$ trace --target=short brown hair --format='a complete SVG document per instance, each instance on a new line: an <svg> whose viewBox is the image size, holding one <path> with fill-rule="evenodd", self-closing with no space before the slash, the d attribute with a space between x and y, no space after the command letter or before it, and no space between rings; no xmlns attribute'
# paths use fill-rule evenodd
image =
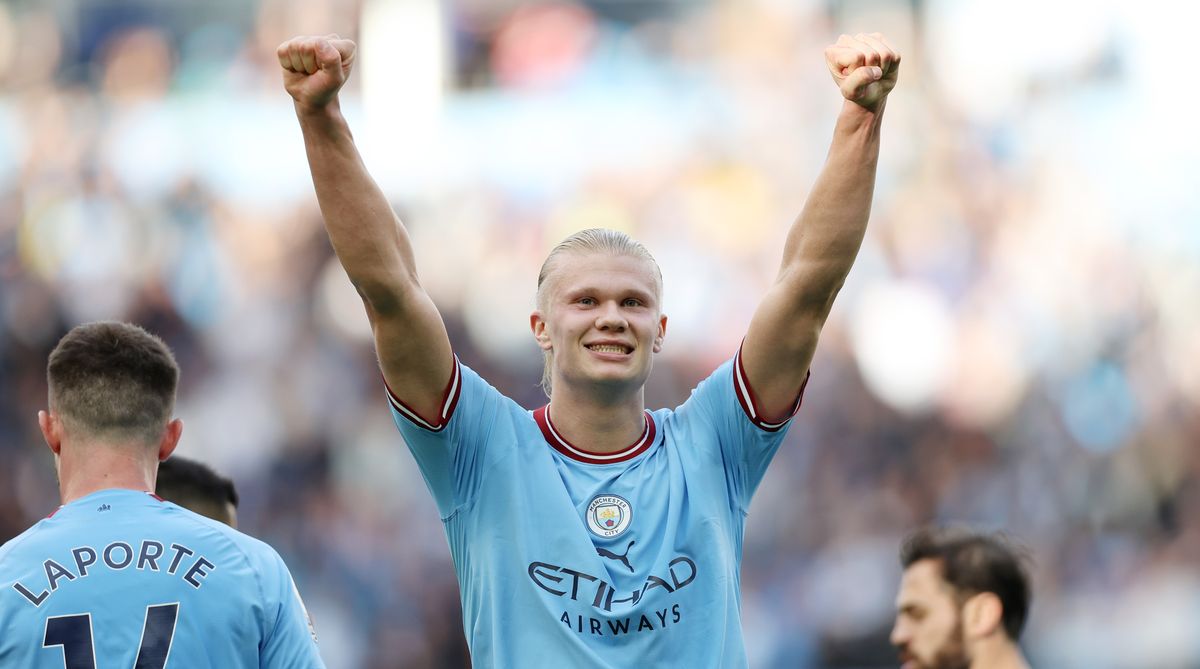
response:
<svg viewBox="0 0 1200 669"><path fill-rule="evenodd" d="M121 441L134 439L150 444L160 439L173 410L179 374L178 366L170 350L161 339L138 326L122 322L104 321L77 326L61 339L49 356L47 371L50 407L64 422L69 429L95 439Z"/></svg>
<svg viewBox="0 0 1200 669"><path fill-rule="evenodd" d="M969 596L986 592L995 594L1002 603L1002 623L1009 638L1014 641L1018 639L1025 622L1031 601L1029 578L1024 563L1028 558L1028 553L1003 535L982 533L962 528L934 527L921 527L909 535L901 546L900 563L906 569L920 560L929 559L939 563L943 579L961 595Z"/></svg>

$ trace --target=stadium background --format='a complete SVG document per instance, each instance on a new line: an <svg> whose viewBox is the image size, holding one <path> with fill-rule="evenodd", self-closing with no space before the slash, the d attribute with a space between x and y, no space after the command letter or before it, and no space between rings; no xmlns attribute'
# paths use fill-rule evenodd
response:
<svg viewBox="0 0 1200 669"><path fill-rule="evenodd" d="M331 667L457 667L465 664L454 575L434 507L387 414L360 306L324 239L290 102L281 85L274 47L292 34L337 32L360 40L360 63L344 97L360 147L415 235L422 277L442 309L460 358L528 407L540 406L540 357L525 329L539 263L552 244L574 229L599 225L627 230L647 243L664 268L670 333L646 395L651 406L672 405L733 350L776 265L780 241L822 162L839 100L820 51L841 32L881 31L905 54L900 84L889 105L872 229L819 347L804 408L754 502L744 550L744 621L752 667L894 667L887 641L901 533L923 520L963 521L1011 530L1035 554L1035 609L1024 642L1036 667L1200 668L1200 424L1200 136L1191 120L1200 101L1187 34L1200 16L1194 3L1091 1L558 0L536 4L504 0L5 0L0 15L0 542L56 508L53 466L35 425L48 351L71 324L96 319L132 319L165 337L184 369L177 412L187 423L180 450L234 476L242 496L242 528L276 545L296 573Z"/></svg>

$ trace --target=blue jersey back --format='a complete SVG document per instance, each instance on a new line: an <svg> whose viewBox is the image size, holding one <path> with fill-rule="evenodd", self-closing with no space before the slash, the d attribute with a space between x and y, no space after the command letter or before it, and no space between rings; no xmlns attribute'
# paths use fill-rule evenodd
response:
<svg viewBox="0 0 1200 669"><path fill-rule="evenodd" d="M745 667L747 662L740 623L740 565L744 518L751 498L782 439L784 423L770 425L757 418L752 395L735 359L718 368L679 409L647 412L642 438L619 453L598 454L572 444L558 433L546 408L527 412L462 365L457 365L438 424L425 422L394 397L390 397L395 418L440 509L459 581L466 634L476 667L558 668Z"/></svg>
<svg viewBox="0 0 1200 669"><path fill-rule="evenodd" d="M0 666L28 669L179 669L194 668L323 667L306 615L287 568L276 552L264 543L144 492L112 488L74 500L0 548Z"/></svg>

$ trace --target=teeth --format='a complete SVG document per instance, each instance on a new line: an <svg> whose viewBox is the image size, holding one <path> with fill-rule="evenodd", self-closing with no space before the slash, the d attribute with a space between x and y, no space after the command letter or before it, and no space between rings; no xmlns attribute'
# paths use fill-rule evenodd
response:
<svg viewBox="0 0 1200 669"><path fill-rule="evenodd" d="M594 351L600 352L617 353L625 353L625 348L621 346L611 345L593 345L588 348Z"/></svg>

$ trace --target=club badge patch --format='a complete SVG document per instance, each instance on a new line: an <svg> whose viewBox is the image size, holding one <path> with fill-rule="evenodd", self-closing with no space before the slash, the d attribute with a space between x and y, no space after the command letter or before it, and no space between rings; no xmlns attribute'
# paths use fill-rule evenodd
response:
<svg viewBox="0 0 1200 669"><path fill-rule="evenodd" d="M629 502L620 496L604 494L595 496L590 502L586 511L586 518L589 529L595 534L601 537L608 538L620 535L629 527L632 516L632 510Z"/></svg>

